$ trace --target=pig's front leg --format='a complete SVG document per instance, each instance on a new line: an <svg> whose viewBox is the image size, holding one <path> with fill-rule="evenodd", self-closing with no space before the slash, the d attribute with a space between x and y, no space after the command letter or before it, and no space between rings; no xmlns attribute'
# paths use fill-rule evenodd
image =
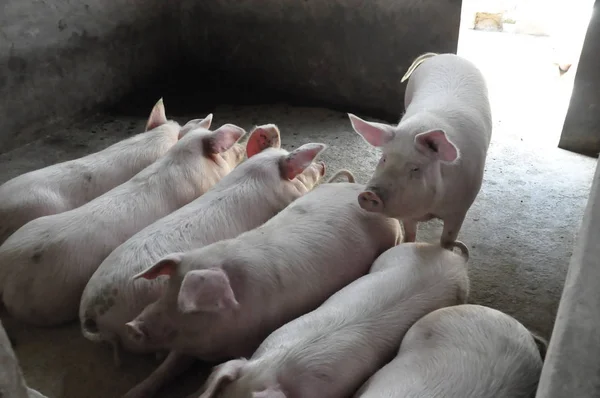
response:
<svg viewBox="0 0 600 398"><path fill-rule="evenodd" d="M458 234L461 228L465 218L466 213L456 213L451 215L444 218L443 221L444 225L442 235L440 240L441 246L447 249L451 249L453 243L457 240Z"/></svg>
<svg viewBox="0 0 600 398"><path fill-rule="evenodd" d="M417 226L417 221L415 220L402 220L402 222L404 229L404 237L403 242L406 243L415 242L416 240Z"/></svg>
<svg viewBox="0 0 600 398"><path fill-rule="evenodd" d="M171 351L167 357L157 369L156 369L144 380L126 393L122 398L148 398L154 396L162 386L166 384L185 371L195 362L195 358L190 356Z"/></svg>

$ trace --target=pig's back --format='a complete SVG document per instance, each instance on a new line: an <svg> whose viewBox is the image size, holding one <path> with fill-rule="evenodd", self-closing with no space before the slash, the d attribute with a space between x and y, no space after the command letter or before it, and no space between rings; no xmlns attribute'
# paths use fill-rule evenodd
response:
<svg viewBox="0 0 600 398"><path fill-rule="evenodd" d="M448 119L459 130L466 130L466 135L473 135L470 140L479 137L483 138L485 147L487 147L491 138L492 123L490 106L486 81L482 73L472 62L454 54L440 54L423 62L413 73L408 82L405 94L405 103L406 111L403 120L424 111L433 113L439 117ZM453 131L446 131L452 138L457 139Z"/></svg>
<svg viewBox="0 0 600 398"><path fill-rule="evenodd" d="M440 309L419 320L407 333L403 340L397 357L370 379L371 391L361 397L380 397L384 391L393 392L390 396L414 398L425 396L444 396L450 398L472 398L485 397L528 398L535 392L542 366L542 360L533 338L527 329L512 317L487 307L469 304Z"/></svg>
<svg viewBox="0 0 600 398"><path fill-rule="evenodd" d="M390 256L383 261L390 261L394 264L364 276L335 293L317 309L287 324L270 335L256 351L255 357L283 351L283 355L275 354L274 366L282 366L295 374L302 374L303 370L310 369L301 383L313 387L321 383L324 390L317 388L310 391L327 391L333 396L347 396L357 389L362 382L390 359L406 331L421 317L429 312L444 306L457 304L461 299L459 291L468 283L465 269L460 260L434 254L436 248L422 256L409 256L405 259L399 259L393 251L405 245L418 246L413 244L402 244L387 251ZM423 264L423 258L428 258L431 262ZM320 375L319 380L315 379L315 375ZM424 247L425 251L429 251L430 247Z"/></svg>

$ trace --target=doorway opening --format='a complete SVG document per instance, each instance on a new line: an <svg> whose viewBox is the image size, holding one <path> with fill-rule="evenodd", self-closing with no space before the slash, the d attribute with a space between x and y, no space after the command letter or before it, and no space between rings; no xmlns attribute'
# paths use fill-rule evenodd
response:
<svg viewBox="0 0 600 398"><path fill-rule="evenodd" d="M494 123L495 135L509 136L537 147L557 147L571 96L576 71L582 46L593 9L594 0L580 0L569 4L539 0L463 0L458 49L458 54L476 63L486 77L490 93Z"/></svg>

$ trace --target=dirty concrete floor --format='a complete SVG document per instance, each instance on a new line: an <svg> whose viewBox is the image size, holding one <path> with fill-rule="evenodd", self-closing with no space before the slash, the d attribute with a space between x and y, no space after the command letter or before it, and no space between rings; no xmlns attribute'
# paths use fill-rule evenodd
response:
<svg viewBox="0 0 600 398"><path fill-rule="evenodd" d="M495 124L483 185L459 235L471 250L470 274L472 283L471 302L491 306L512 315L529 327L546 337L550 335L575 237L581 220L596 160L556 149L560 126L560 113L568 99L559 95L565 90L566 79L560 80L545 63L545 72L520 68L509 60L487 55L473 46L470 52L463 46L462 54L479 62L489 78ZM125 356L121 370L113 365L111 351L108 347L91 343L81 337L77 324L53 329L40 329L25 327L4 317L5 328L16 339L16 351L28 383L51 398L118 397L144 377L157 363L153 357ZM306 142L323 142L330 145L322 158L328 163L328 174L342 167L353 170L359 182L366 182L377 162L377 151L369 147L352 131L346 115L338 111L281 104L199 106L193 112L174 106L175 100L165 98L167 115L181 122L214 112L214 124L235 123L249 130L254 125L272 122L280 126L284 148L292 149ZM75 123L68 128L50 132L48 137L0 155L0 183L24 172L95 151L141 130L150 107L156 98L144 98L141 110L126 106ZM163 392L160 397L183 397L201 384L207 370L199 367ZM441 231L441 222L433 221L420 226L418 240L436 242ZM506 38L467 32L472 42L490 38L506 43ZM540 42L534 48L544 47Z"/></svg>

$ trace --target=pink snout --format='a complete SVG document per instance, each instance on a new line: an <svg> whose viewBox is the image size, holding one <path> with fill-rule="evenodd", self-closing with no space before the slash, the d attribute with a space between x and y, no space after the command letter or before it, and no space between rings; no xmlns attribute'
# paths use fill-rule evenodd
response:
<svg viewBox="0 0 600 398"><path fill-rule="evenodd" d="M383 202L377 194L372 191L365 191L360 193L358 197L358 201L361 208L367 211L372 212L382 212L384 207Z"/></svg>

